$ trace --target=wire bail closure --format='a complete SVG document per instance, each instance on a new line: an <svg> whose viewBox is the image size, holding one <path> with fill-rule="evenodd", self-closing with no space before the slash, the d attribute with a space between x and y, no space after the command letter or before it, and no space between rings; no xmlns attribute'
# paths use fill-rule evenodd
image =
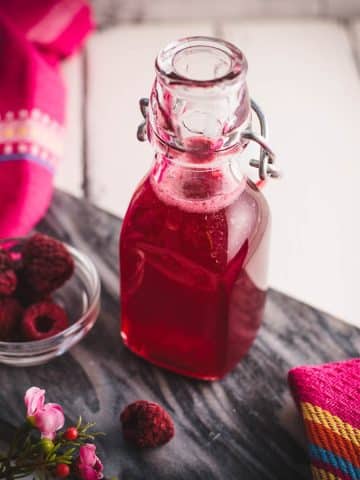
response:
<svg viewBox="0 0 360 480"><path fill-rule="evenodd" d="M242 138L244 138L253 141L259 145L260 149L260 156L259 160L255 159L249 161L251 167L258 168L260 180L265 180L269 177L274 178L279 178L281 175L280 171L274 166L276 155L270 147L267 142L268 128L265 116L259 105L251 98L251 107L258 119L260 126L260 135L257 134L250 129L246 130L242 133Z"/></svg>
<svg viewBox="0 0 360 480"><path fill-rule="evenodd" d="M279 178L281 175L280 171L274 166L276 155L270 147L267 142L268 129L265 116L259 105L251 98L251 107L258 119L260 126L260 135L253 132L251 128L244 131L241 135L241 138L253 141L259 145L260 149L260 155L259 159L251 159L249 163L252 167L257 168L260 180L265 180L269 177L274 178ZM139 102L140 110L144 120L139 126L137 130L137 139L142 142L147 141L147 121L149 105L149 98L141 98Z"/></svg>
<svg viewBox="0 0 360 480"><path fill-rule="evenodd" d="M146 129L147 131L147 125L146 125L148 113L149 105L149 99L147 98L141 98L139 102L139 105L141 113L144 119L144 122L139 125L137 131L137 137L138 141L143 142L147 140Z"/></svg>

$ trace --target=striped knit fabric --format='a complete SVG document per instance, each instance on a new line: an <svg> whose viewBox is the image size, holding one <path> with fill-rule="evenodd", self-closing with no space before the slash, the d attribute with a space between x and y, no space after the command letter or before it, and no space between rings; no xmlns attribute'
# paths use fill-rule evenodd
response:
<svg viewBox="0 0 360 480"><path fill-rule="evenodd" d="M303 418L308 439L308 447L313 477L316 480L360 480L360 358L349 361L325 364L318 366L305 366L292 369L289 373L289 383Z"/></svg>

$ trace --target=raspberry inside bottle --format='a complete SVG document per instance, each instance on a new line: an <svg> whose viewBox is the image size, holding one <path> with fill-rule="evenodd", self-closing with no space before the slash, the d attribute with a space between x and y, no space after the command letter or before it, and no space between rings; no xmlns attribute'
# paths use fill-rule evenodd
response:
<svg viewBox="0 0 360 480"><path fill-rule="evenodd" d="M219 379L229 372L246 353L253 342L262 320L267 288L266 281L270 218L267 202L258 187L241 172L242 153L249 141L245 133L251 128L251 112L246 80L247 62L242 52L229 43L206 37L191 37L172 43L159 54L156 61L156 78L151 94L146 120L147 137L155 148L155 159L150 171L134 193L123 223L120 241L121 281L121 335L126 346L136 354L157 365L181 374L205 380Z"/></svg>

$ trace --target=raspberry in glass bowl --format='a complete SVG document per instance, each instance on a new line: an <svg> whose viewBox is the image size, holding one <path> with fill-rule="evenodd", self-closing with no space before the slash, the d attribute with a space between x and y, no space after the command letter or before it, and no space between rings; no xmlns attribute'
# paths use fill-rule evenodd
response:
<svg viewBox="0 0 360 480"><path fill-rule="evenodd" d="M100 312L100 280L96 269L89 257L75 248L39 234L31 237L0 240L0 363L16 366L31 366L44 363L64 353L82 339L94 325Z"/></svg>

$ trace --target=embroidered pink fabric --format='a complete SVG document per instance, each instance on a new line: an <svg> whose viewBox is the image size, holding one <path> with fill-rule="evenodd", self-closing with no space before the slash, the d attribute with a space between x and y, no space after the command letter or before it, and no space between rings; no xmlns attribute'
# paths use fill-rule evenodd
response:
<svg viewBox="0 0 360 480"><path fill-rule="evenodd" d="M62 141L65 119L65 89L59 68L60 61L78 49L93 26L90 7L85 0L12 0L0 2L0 193L0 237L19 236L26 234L44 214L50 202L53 188L53 176L62 153Z"/></svg>
<svg viewBox="0 0 360 480"><path fill-rule="evenodd" d="M294 368L289 372L288 380L294 397L299 406L303 402L310 403L330 412L360 430L360 358L350 360L319 365L302 366Z"/></svg>
<svg viewBox="0 0 360 480"><path fill-rule="evenodd" d="M308 451L311 463L311 469L314 480L353 480L360 479L360 358L350 360L319 365L297 367L290 370L288 379L294 397L298 405L303 420L308 442Z"/></svg>

